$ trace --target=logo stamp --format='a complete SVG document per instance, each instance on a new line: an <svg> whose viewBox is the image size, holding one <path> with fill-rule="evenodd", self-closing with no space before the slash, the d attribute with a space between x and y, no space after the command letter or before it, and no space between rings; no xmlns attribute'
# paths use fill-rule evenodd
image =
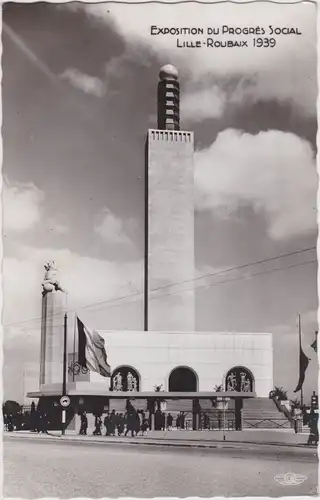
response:
<svg viewBox="0 0 320 500"><path fill-rule="evenodd" d="M295 486L303 483L307 478L306 476L300 474L296 474L291 472L287 472L289 473L274 476L276 477L273 478L279 483L286 486Z"/></svg>

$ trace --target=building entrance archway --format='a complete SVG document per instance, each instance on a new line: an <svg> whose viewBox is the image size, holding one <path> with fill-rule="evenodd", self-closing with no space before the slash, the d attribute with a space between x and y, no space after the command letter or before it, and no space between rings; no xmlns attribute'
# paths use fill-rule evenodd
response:
<svg viewBox="0 0 320 500"><path fill-rule="evenodd" d="M196 373L190 368L181 366L174 369L170 374L169 379L168 388L169 392L197 392L198 388L198 382Z"/></svg>

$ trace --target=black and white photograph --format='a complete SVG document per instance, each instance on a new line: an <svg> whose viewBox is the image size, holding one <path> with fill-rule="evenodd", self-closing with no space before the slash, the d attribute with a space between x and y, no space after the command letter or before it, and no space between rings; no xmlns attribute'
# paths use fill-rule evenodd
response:
<svg viewBox="0 0 320 500"><path fill-rule="evenodd" d="M97 2L36 3L3 2L2 9L2 171L3 487L4 498L17 498L293 497L318 495L318 425L317 158L317 6L315 2Z"/></svg>

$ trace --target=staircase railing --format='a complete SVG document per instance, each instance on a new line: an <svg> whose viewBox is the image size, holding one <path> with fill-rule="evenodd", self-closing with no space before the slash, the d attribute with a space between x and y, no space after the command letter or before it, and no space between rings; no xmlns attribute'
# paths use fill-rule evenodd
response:
<svg viewBox="0 0 320 500"><path fill-rule="evenodd" d="M257 419L248 419L244 418L243 420L243 424L247 424L250 428L265 428L265 425L267 422L272 424L277 428L285 428L285 427L288 422L287 420L270 418L261 419L260 421L257 417Z"/></svg>

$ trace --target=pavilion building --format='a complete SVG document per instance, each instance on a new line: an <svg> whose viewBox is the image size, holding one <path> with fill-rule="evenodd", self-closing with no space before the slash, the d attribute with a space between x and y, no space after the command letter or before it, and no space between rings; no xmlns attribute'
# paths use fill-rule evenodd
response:
<svg viewBox="0 0 320 500"><path fill-rule="evenodd" d="M155 398L155 387L160 387L164 391L161 395L169 407L173 397L190 401L189 411L199 414L202 403L222 395L233 399L237 422L241 417L241 411L244 399L258 397L266 399L273 388L273 349L271 333L223 332L196 332L195 290L194 191L194 132L180 130L180 89L177 69L170 65L161 68L158 89L158 127L147 131L145 150L145 246L144 269L144 331L98 331L104 337L112 373L111 379L102 377L96 373L83 370L77 365L75 353L69 353L67 393L71 399L69 414L70 422L75 413L85 409L89 412L98 407L107 410L117 400L123 403L128 398L137 402ZM43 289L42 308L41 362L39 391L30 393L28 397L37 397L58 406L62 388L63 330L59 331L53 320L56 311L61 309L63 291L57 287L47 287ZM194 428L198 425L194 419Z"/></svg>

